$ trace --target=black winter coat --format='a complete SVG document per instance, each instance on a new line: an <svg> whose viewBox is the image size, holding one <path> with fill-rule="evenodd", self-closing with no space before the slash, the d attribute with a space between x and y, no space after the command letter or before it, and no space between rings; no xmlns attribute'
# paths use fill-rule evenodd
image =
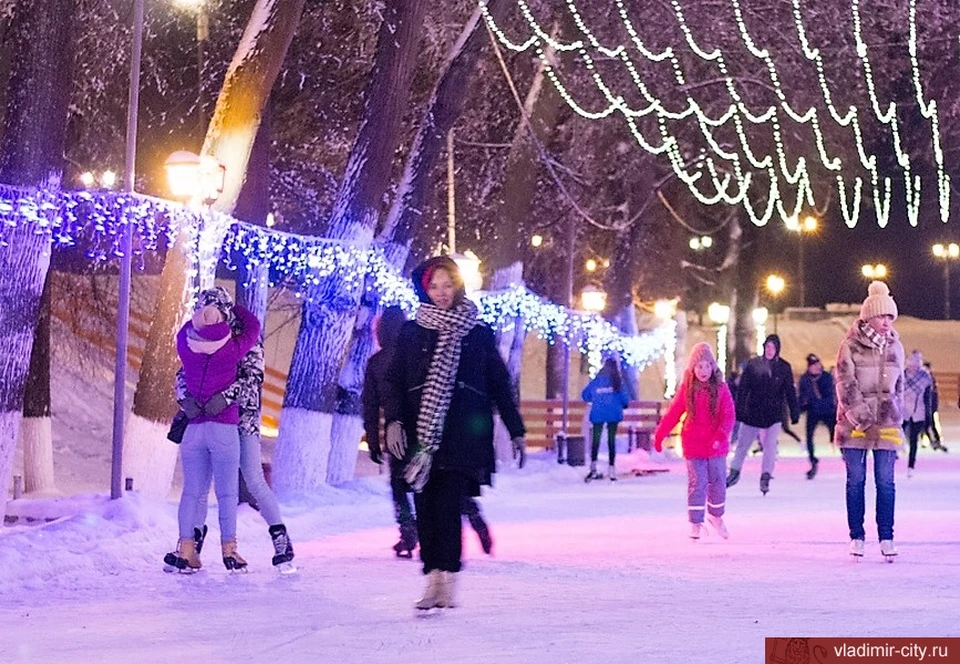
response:
<svg viewBox="0 0 960 664"><path fill-rule="evenodd" d="M495 405L512 438L525 435L525 429L513 395L508 371L498 351L492 330L484 324L477 324L463 339L455 387L447 414L441 441L432 461L435 467L461 472L477 483L490 485L495 468L495 455L493 443L493 410ZM401 421L406 434L409 449L416 445L416 428L422 393L429 367L439 336L437 331L424 328L412 321L402 327L387 380L383 403L386 422Z"/></svg>
<svg viewBox="0 0 960 664"><path fill-rule="evenodd" d="M788 407L792 424L799 420L799 409L791 365L778 356L768 363L763 357L755 357L745 365L736 394L736 419L746 425L761 428L767 428L782 421L784 402Z"/></svg>
<svg viewBox="0 0 960 664"><path fill-rule="evenodd" d="M362 395L362 405L363 423L367 442L370 449L371 458L378 463L382 453L380 438L380 412L384 397L388 390L387 377L392 359L391 354L385 350L380 350L369 358L365 374Z"/></svg>

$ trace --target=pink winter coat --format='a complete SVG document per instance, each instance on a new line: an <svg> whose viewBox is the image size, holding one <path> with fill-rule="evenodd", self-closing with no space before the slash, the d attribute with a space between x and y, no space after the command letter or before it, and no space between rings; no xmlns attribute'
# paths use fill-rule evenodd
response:
<svg viewBox="0 0 960 664"><path fill-rule="evenodd" d="M729 389L725 383L720 383L718 390L717 414L712 414L710 410L709 396L707 390L698 390L695 397L695 414L687 414L681 429L682 452L685 458L703 459L727 455L729 448L729 441L735 421L735 412L733 400ZM662 451L662 441L670 434L686 411L687 399L685 385L681 386L658 425L655 434L654 444L657 451Z"/></svg>

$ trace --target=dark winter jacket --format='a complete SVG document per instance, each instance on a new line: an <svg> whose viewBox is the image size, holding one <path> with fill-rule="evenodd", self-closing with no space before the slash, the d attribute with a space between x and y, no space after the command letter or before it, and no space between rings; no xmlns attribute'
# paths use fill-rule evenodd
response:
<svg viewBox="0 0 960 664"><path fill-rule="evenodd" d="M767 428L781 421L785 402L789 410L791 422L796 423L799 418L799 410L791 365L778 356L768 361L762 356L753 358L746 364L737 388L736 409L737 420L746 425L761 428Z"/></svg>
<svg viewBox="0 0 960 664"><path fill-rule="evenodd" d="M183 365L187 390L200 404L205 404L216 392L222 392L228 388L238 379L238 364L244 356L259 341L260 323L256 316L244 307L237 305L233 311L240 321L241 332L230 339L214 353L208 355L191 350L187 341L188 332L194 327L190 320L179 330L177 337L177 351ZM214 422L239 425L239 407L234 403L216 415L201 415L191 423ZM229 334L229 325L221 322L227 334Z"/></svg>
<svg viewBox="0 0 960 664"><path fill-rule="evenodd" d="M364 382L362 394L362 407L364 430L371 457L374 462L379 463L382 455L382 448L380 442L380 415L385 396L389 387L387 383L387 375L393 360L393 355L401 327L406 320L403 311L397 307L389 307L382 315L377 326L377 338L381 349L369 358L364 377Z"/></svg>
<svg viewBox="0 0 960 664"><path fill-rule="evenodd" d="M495 455L493 443L493 408L497 409L512 438L523 436L525 431L513 394L509 373L498 351L492 330L484 324L478 324L463 338L460 360L453 394L447 414L440 446L433 458L434 467L458 471L479 484L490 484L495 470ZM406 434L409 448L417 444L417 420L422 392L439 334L412 321L403 325L387 378L383 404L386 422L400 421Z"/></svg>
<svg viewBox="0 0 960 664"><path fill-rule="evenodd" d="M624 413L624 409L629 403L629 393L626 383L622 379L619 391L613 388L611 378L602 369L599 374L589 382L582 392L581 398L586 402L591 403L589 418L591 423L622 422Z"/></svg>
<svg viewBox="0 0 960 664"><path fill-rule="evenodd" d="M835 382L831 373L823 371L819 376L815 376L808 371L801 376L799 383L799 402L800 410L808 413L808 416L835 418L837 405Z"/></svg>

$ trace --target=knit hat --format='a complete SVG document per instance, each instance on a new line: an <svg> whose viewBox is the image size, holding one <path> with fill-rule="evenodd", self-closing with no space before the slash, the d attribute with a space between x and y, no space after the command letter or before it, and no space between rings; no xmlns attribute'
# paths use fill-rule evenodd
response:
<svg viewBox="0 0 960 664"><path fill-rule="evenodd" d="M447 271L454 283L456 290L454 298L454 305L462 302L466 296L466 292L464 284L459 268L454 260L448 256L443 255L433 257L425 261L413 270L411 278L415 292L422 303L433 304L427 293L430 281L438 268Z"/></svg>
<svg viewBox="0 0 960 664"><path fill-rule="evenodd" d="M691 372L698 363L705 360L709 361L716 367L717 363L710 345L704 342L699 342L693 346L688 360L686 369Z"/></svg>
<svg viewBox="0 0 960 664"><path fill-rule="evenodd" d="M213 326L218 324L224 322L224 316L216 306L211 304L203 306L197 309L192 318L193 328L198 331L204 328Z"/></svg>
<svg viewBox="0 0 960 664"><path fill-rule="evenodd" d="M806 359L808 367L821 362L820 358L816 354L810 353Z"/></svg>
<svg viewBox="0 0 960 664"><path fill-rule="evenodd" d="M776 350L775 356L779 356L781 351L781 342L780 337L776 334L771 334L766 337L763 345L765 346L768 342L773 344Z"/></svg>
<svg viewBox="0 0 960 664"><path fill-rule="evenodd" d="M892 315L894 320L897 318L898 314L897 306L894 300L890 295L889 288L884 282L878 281L873 281L868 288L868 296L863 302L860 313L860 320L865 321L877 316L888 315Z"/></svg>

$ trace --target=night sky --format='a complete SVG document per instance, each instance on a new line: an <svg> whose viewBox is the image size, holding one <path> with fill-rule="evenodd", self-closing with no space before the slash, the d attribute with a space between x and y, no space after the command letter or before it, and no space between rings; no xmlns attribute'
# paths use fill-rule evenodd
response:
<svg viewBox="0 0 960 664"><path fill-rule="evenodd" d="M944 308L944 276L943 261L933 257L932 245L937 242L960 242L960 233L955 230L955 223L942 224L937 216L921 218L917 227L911 227L905 218L892 216L887 228L879 228L872 210L865 210L855 228L849 229L841 219L825 218L816 234L804 236L804 244L807 306L822 306L831 302L860 302L865 298L868 281L861 273L861 266L866 263L884 263L890 272L887 281L901 314L931 319L942 319ZM789 292L783 295L783 306L798 306L800 292L795 286L798 270L798 238L780 224L772 222L761 233L771 233L775 242L766 237L763 243L774 250L763 249L759 261L765 271L778 271L787 280ZM960 261L953 261L951 272L951 318L960 319Z"/></svg>

